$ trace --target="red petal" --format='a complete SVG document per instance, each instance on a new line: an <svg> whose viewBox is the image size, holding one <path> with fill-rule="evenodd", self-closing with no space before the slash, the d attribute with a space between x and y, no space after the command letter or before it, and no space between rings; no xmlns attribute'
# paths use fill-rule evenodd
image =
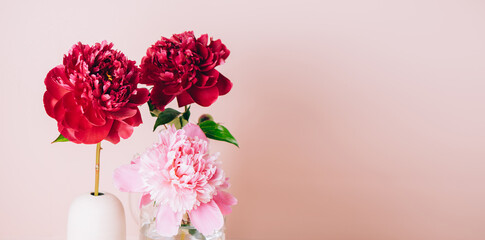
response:
<svg viewBox="0 0 485 240"><path fill-rule="evenodd" d="M112 129L108 135L105 139L106 140L114 144L116 144L120 142L120 137L115 130L112 130L116 128L114 127L112 127Z"/></svg>
<svg viewBox="0 0 485 240"><path fill-rule="evenodd" d="M199 41L202 45L206 46L208 42L208 34L202 34L197 40L198 43Z"/></svg>
<svg viewBox="0 0 485 240"><path fill-rule="evenodd" d="M54 109L53 114L55 119L59 122L60 122L64 119L65 111L64 105L63 102L65 98L61 98L56 104L54 107Z"/></svg>
<svg viewBox="0 0 485 240"><path fill-rule="evenodd" d="M107 137L108 134L113 124L113 120L109 118L104 126L94 126L91 128L85 130L75 131L74 135L79 141L85 144L94 144L98 143Z"/></svg>
<svg viewBox="0 0 485 240"><path fill-rule="evenodd" d="M73 111L66 111L64 115L64 121L63 121L66 127L78 130L81 129L85 129L84 127L82 128L79 127L80 123L81 119L82 120L86 121L84 117L80 111L75 111L73 108Z"/></svg>
<svg viewBox="0 0 485 240"><path fill-rule="evenodd" d="M122 108L117 111L113 112L109 112L110 115L116 120L121 120L132 117L137 113L138 109L139 108Z"/></svg>
<svg viewBox="0 0 485 240"><path fill-rule="evenodd" d="M90 123L95 126L102 126L106 124L106 116L103 111L98 108L96 108L91 105L90 106L86 108L84 116L89 122Z"/></svg>
<svg viewBox="0 0 485 240"><path fill-rule="evenodd" d="M209 106L216 101L219 95L219 91L217 87L218 86L216 86L209 88L198 88L196 85L188 90L188 92L194 101L198 104L202 106L207 107Z"/></svg>
<svg viewBox="0 0 485 240"><path fill-rule="evenodd" d="M114 121L113 125L107 137L106 136L106 140L111 142L115 144L119 143L120 139L120 137L124 139L128 138L132 135L133 131L133 127L121 121Z"/></svg>
<svg viewBox="0 0 485 240"><path fill-rule="evenodd" d="M228 93L232 88L233 85L231 81L223 75L221 74L219 74L219 77L216 85L219 91L219 95L224 95Z"/></svg>
<svg viewBox="0 0 485 240"><path fill-rule="evenodd" d="M121 138L126 139L130 137L132 135L133 131L133 127L130 125L123 122L117 121L119 124L119 126L118 133Z"/></svg>
<svg viewBox="0 0 485 240"><path fill-rule="evenodd" d="M147 102L149 98L149 93L148 89L144 88L139 88L136 90L136 94L132 94L129 102L134 104L139 105L143 104Z"/></svg>
<svg viewBox="0 0 485 240"><path fill-rule="evenodd" d="M137 108L137 111L135 115L133 117L125 119L122 121L129 125L134 127L139 126L142 122L142 120L141 115L139 110Z"/></svg>
<svg viewBox="0 0 485 240"><path fill-rule="evenodd" d="M67 83L69 83L69 80L65 73L63 65L59 65L48 72L44 82L46 86L47 90L55 99L59 99L68 92L69 92Z"/></svg>
<svg viewBox="0 0 485 240"><path fill-rule="evenodd" d="M55 106L58 101L57 99L53 98L53 97L50 93L46 91L43 98L44 105L46 112L50 117L55 118L54 109Z"/></svg>
<svg viewBox="0 0 485 240"><path fill-rule="evenodd" d="M165 95L163 92L163 87L159 85L155 85L152 90L151 92L150 99L153 105L159 109L159 110L163 111L166 105L167 105L176 97L173 95Z"/></svg>
<svg viewBox="0 0 485 240"><path fill-rule="evenodd" d="M60 133L70 141L78 144L81 143L78 139L75 138L74 134L74 130L69 128L64 128L59 122L58 124L58 128Z"/></svg>
<svg viewBox="0 0 485 240"><path fill-rule="evenodd" d="M185 106L194 102L194 101L190 95L185 91L183 92L177 96L177 98L178 106L181 107Z"/></svg>
<svg viewBox="0 0 485 240"><path fill-rule="evenodd" d="M197 81L196 86L200 87L201 88L205 88L214 86L217 82L220 74L217 70L213 69L212 70L197 74Z"/></svg>

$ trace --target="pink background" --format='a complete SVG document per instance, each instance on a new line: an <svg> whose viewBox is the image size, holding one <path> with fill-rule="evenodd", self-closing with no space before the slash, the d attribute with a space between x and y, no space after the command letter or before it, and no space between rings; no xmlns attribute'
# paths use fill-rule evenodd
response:
<svg viewBox="0 0 485 240"><path fill-rule="evenodd" d="M95 147L69 143L49 144L57 135L56 123L45 114L42 102L44 76L51 68L62 62L62 56L77 41L91 44L106 39L139 63L147 47L161 37L192 29L199 35L206 32L224 41L232 52L227 63L219 69L234 82L234 89L209 109L193 106L193 117L209 111L230 129L240 142L240 150L226 143L213 143L212 150L220 152L232 184L231 192L241 201L227 221L229 239L368 239L376 240L441 239L485 239L485 2L477 0L327 1L190 0L150 1L59 1L4 2L0 10L0 77L2 84L0 91L0 153L0 239L65 239L68 206L75 196L92 190ZM114 189L111 176L116 167L129 162L134 154L142 151L157 138L151 130L154 122L143 106L144 125L136 129L133 136L117 145L103 143L101 189L115 194L126 204L129 239L136 239L137 227L128 210L129 196Z"/></svg>

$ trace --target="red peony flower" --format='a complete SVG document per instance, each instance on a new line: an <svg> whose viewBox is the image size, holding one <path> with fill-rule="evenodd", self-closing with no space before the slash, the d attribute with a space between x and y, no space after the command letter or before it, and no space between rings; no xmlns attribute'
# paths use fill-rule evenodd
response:
<svg viewBox="0 0 485 240"><path fill-rule="evenodd" d="M225 59L229 56L230 52L220 40L211 40L209 45L207 33L197 39L191 31L180 34L175 34L169 39L163 37L147 50L147 55L142 59L141 68L142 76L140 82L149 85L153 85L150 96L151 103L160 110L164 110L165 106L171 102L176 96L179 107L185 106L194 102L205 107L209 106L217 100L218 96L224 95L230 91L232 87L231 81L217 71L215 67L224 63Z"/></svg>
<svg viewBox="0 0 485 240"><path fill-rule="evenodd" d="M47 90L44 95L44 104L47 114L58 121L58 131L65 137L74 143L95 144L105 139L115 144L120 141L120 137L126 139L132 135L133 127L140 125L142 121L138 106L145 103L148 99L149 91L144 88L136 88L139 81L139 68L135 65L135 61L128 60L123 53L112 49L113 45L104 41L91 46L80 43L73 46L68 54L64 56L63 63L52 69L45 78L45 83Z"/></svg>

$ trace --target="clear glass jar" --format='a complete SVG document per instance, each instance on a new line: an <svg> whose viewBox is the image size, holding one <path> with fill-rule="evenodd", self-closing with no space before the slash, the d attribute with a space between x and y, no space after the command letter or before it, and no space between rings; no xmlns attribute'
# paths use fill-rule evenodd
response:
<svg viewBox="0 0 485 240"><path fill-rule="evenodd" d="M184 220L179 228L179 231L177 235L170 237L165 237L160 235L156 232L155 223L156 215L158 206L152 202L144 206L140 210L140 235L139 240L225 240L224 227L217 231L213 235L205 236L198 231L185 219Z"/></svg>

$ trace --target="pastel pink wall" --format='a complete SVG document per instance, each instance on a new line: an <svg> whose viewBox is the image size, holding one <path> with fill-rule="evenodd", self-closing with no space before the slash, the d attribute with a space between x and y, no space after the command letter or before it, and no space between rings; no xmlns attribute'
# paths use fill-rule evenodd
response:
<svg viewBox="0 0 485 240"><path fill-rule="evenodd" d="M92 43L106 39L115 43L115 47L139 62L147 47L161 36L193 29L197 34L206 33L222 39L233 52L225 65L219 69L235 82L233 90L209 109L194 106L194 116L209 111L229 128L240 142L241 148L237 149L225 143L213 143L212 150L221 152L225 168L232 181L231 191L241 201L227 221L229 239L418 239L457 239L477 240L485 238L485 2L477 0L327 1L194 0L146 1L60 1L5 2L0 9L0 77L2 84L0 91L0 164L0 239L64 239L68 206L73 197L93 189L94 146L82 146L69 143L49 144L57 135L55 121L45 115L42 103L44 74L62 61L62 55L77 41ZM128 195L117 191L112 185L111 174L114 168L130 161L134 154L142 151L157 138L151 130L154 122L144 110L144 125L136 129L131 138L116 145L105 143L102 158L101 189L117 194L128 208ZM128 213L128 235L135 240L137 233L136 225Z"/></svg>

